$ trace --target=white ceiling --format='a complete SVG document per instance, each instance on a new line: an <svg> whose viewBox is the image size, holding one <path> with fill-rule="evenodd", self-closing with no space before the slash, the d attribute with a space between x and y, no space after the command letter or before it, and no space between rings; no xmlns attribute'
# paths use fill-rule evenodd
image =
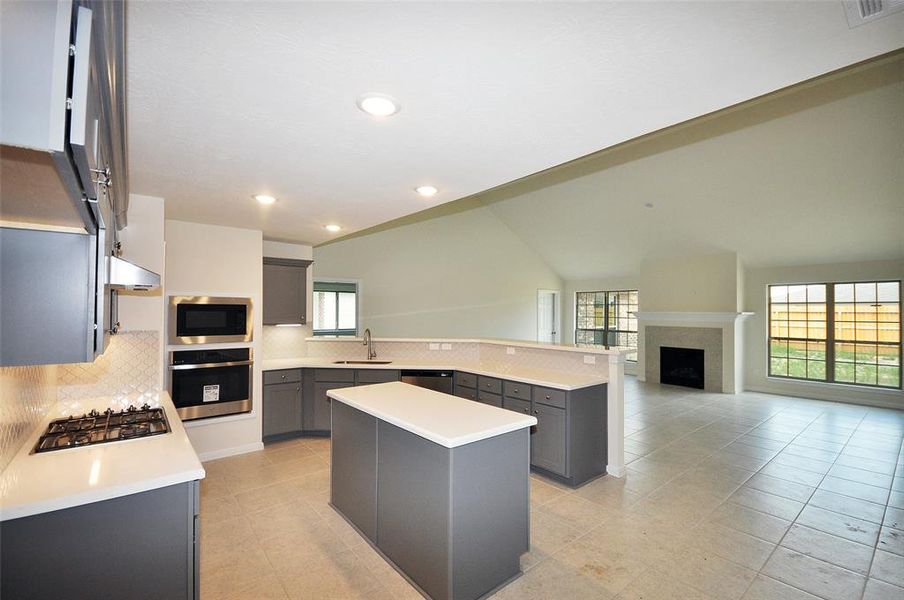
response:
<svg viewBox="0 0 904 600"><path fill-rule="evenodd" d="M845 263L904 258L904 53L893 58L860 67L842 75L610 151L581 163L482 196L488 208L565 280L636 277L644 260L736 251L746 268Z"/></svg>
<svg viewBox="0 0 904 600"><path fill-rule="evenodd" d="M130 2L128 21L128 72L131 191L165 197L167 218L262 229L266 238L318 243L336 236L322 229L327 222L343 225L345 234L487 189L635 137L904 46L904 12L850 30L840 2L410 3L190 2ZM356 97L365 92L384 92L401 100L401 113L379 122L356 109ZM441 190L431 201L418 197L411 189L428 182ZM277 204L263 209L249 197L263 191L279 197Z"/></svg>

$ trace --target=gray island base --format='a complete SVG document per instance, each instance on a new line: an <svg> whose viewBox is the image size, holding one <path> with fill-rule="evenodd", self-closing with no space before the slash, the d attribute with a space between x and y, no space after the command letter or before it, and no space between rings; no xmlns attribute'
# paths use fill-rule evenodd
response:
<svg viewBox="0 0 904 600"><path fill-rule="evenodd" d="M462 600L483 598L520 575L520 556L529 550L529 427L537 422L530 417L396 382L332 391L332 428L331 505L365 537L376 550L426 596L438 600Z"/></svg>

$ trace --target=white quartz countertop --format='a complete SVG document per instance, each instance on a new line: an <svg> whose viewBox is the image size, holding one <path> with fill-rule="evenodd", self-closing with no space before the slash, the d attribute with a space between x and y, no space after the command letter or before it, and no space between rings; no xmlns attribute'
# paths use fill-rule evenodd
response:
<svg viewBox="0 0 904 600"><path fill-rule="evenodd" d="M329 397L448 448L453 448L532 426L538 424L535 417L479 403L400 382L385 383L330 390L326 393Z"/></svg>
<svg viewBox="0 0 904 600"><path fill-rule="evenodd" d="M205 471L187 436L173 404L166 392L151 398L116 400L109 398L98 398L58 407L45 418L0 476L0 520L9 520L110 499L204 478ZM132 404L144 403L164 407L170 430L167 434L34 454L32 450L51 419L87 412L94 408L101 410L111 407L118 410Z"/></svg>
<svg viewBox="0 0 904 600"><path fill-rule="evenodd" d="M542 386L569 391L607 383L608 379L605 375L572 373L562 371L523 366L515 364L480 361L458 361L454 360L420 361L405 359L393 360L387 364L370 363L336 364L337 358L331 357L304 357L285 359L270 359L262 361L263 371L302 368L379 369L402 370L455 370L503 379L515 380L526 384Z"/></svg>

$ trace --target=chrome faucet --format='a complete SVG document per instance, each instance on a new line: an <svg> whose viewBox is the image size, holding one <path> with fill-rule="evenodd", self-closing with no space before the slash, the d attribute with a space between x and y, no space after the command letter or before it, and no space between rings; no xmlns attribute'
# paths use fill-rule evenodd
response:
<svg viewBox="0 0 904 600"><path fill-rule="evenodd" d="M367 360L373 360L377 355L375 351L371 333L369 328L366 328L364 334L363 339L363 343L367 348Z"/></svg>

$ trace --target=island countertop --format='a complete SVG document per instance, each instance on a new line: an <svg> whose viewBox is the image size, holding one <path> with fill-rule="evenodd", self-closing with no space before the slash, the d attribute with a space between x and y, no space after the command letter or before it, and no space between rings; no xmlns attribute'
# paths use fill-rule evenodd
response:
<svg viewBox="0 0 904 600"><path fill-rule="evenodd" d="M205 471L186 434L182 423L168 394L161 392L154 398L128 399L96 398L60 405L45 417L42 426L36 429L0 476L0 520L4 521L110 499L204 478ZM137 402L164 407L170 430L165 434L35 454L32 450L47 423L54 418L112 407L118 410Z"/></svg>
<svg viewBox="0 0 904 600"><path fill-rule="evenodd" d="M329 397L447 448L453 448L536 425L538 421L535 417L498 408L400 382L390 382L356 387L334 389L327 392Z"/></svg>

